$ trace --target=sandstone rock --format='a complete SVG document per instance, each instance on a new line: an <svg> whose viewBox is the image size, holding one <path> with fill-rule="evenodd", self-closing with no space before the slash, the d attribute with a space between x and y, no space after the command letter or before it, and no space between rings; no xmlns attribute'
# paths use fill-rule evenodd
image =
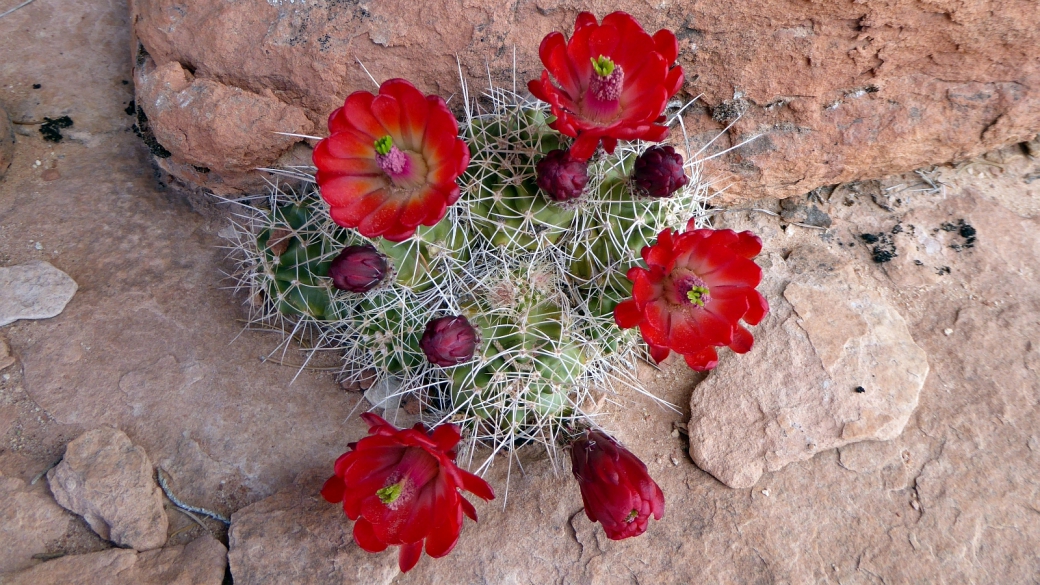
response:
<svg viewBox="0 0 1040 585"><path fill-rule="evenodd" d="M702 96L685 121L696 143L706 143L742 112L743 116L713 148L726 148L758 134L759 139L711 163L712 171L736 182L728 192L751 198L798 195L819 186L896 172L973 156L1007 143L1028 140L1040 129L1040 75L1032 48L1040 44L1040 12L1030 0L920 3L908 0L883 3L764 0L735 4L683 1L662 5L649 2L624 5L649 31L668 27L680 40L679 62L687 71L684 97ZM379 80L404 76L425 91L447 96L459 93L456 55L477 89L490 74L499 84L512 88L514 66L519 87L541 73L537 50L541 38L553 29L571 33L577 11L594 10L600 18L615 7L571 0L524 3L503 11L498 3L443 0L416 7L406 0L346 4L332 1L210 4L202 1L133 0L134 53L146 52L162 69L172 63L190 64L196 77L259 94L272 91L282 102L302 108L321 134L328 115L351 91L374 88L357 59ZM197 114L236 110L237 105L191 105ZM249 187L242 177L228 177L223 188ZM174 170L174 174L208 184L216 179ZM138 87L138 102L152 107L151 94ZM282 153L282 147L261 154L268 165ZM178 144L169 144L174 156L190 155Z"/></svg>
<svg viewBox="0 0 1040 585"><path fill-rule="evenodd" d="M3 336L0 336L0 371L1 371L14 364L16 360L10 353L10 348Z"/></svg>
<svg viewBox="0 0 1040 585"><path fill-rule="evenodd" d="M389 584L399 572L395 547L381 554L371 554L361 549L352 539L352 524L345 515L341 506L326 502L318 493L321 483L307 487L291 487L233 514L229 537L230 541L229 562L236 585L275 583L344 583Z"/></svg>
<svg viewBox="0 0 1040 585"><path fill-rule="evenodd" d="M142 449L133 445L124 432L108 427L102 427L83 434L68 445L62 462L48 473L47 478L55 498L61 506L83 517L98 535L119 545L140 550L154 549L163 545L167 538L168 520L163 507L162 494L156 483L151 461Z"/></svg>
<svg viewBox="0 0 1040 585"><path fill-rule="evenodd" d="M67 585L220 585L223 581L227 564L226 547L210 535L205 535L188 544L143 552L124 549L112 549L90 554L67 556L38 565L32 568L18 573L0 576L0 585L36 585L44 583L59 583Z"/></svg>
<svg viewBox="0 0 1040 585"><path fill-rule="evenodd" d="M0 268L0 326L6 325L20 319L40 319L53 317L60 314L77 290L77 284L65 273L45 261L33 261L20 265Z"/></svg>
<svg viewBox="0 0 1040 585"><path fill-rule="evenodd" d="M30 486L20 479L12 477L4 477L0 473L0 549L3 553L0 557L0 574L25 569L33 564L32 555L46 552L46 543L57 539L63 535L73 517L55 503L40 485Z"/></svg>
<svg viewBox="0 0 1040 585"><path fill-rule="evenodd" d="M877 291L864 285L849 266L838 270L834 256L797 250L785 262L776 257L771 271L778 273L782 263L792 272L781 298L773 297L771 314L755 332L756 346L743 360L726 360L695 389L691 399L690 454L696 464L730 487L753 487L765 470L775 471L792 462L807 459L821 451L868 439L887 440L899 436L916 406L928 371L927 355L913 340L899 311Z"/></svg>
<svg viewBox="0 0 1040 585"><path fill-rule="evenodd" d="M145 118L152 138L173 156L164 156L161 149L152 148L169 169L191 167L198 180L212 172L216 173L208 184L218 190L216 179L217 175L232 177L242 176L244 181L255 167L270 163L289 151L300 139L279 134L275 132L306 134L314 127L302 109L283 102L269 89L256 93L222 83L215 79L195 77L177 62L167 62L158 67L147 57L139 62L135 77L139 93L136 102L146 116L139 116L139 125L143 125Z"/></svg>
<svg viewBox="0 0 1040 585"><path fill-rule="evenodd" d="M0 179L2 179L13 161L14 154L15 140L14 129L10 122L7 112L0 106Z"/></svg>

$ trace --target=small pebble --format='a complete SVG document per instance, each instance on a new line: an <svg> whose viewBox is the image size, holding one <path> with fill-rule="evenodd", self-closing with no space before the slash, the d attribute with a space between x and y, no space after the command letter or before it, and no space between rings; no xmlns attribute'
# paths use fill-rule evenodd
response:
<svg viewBox="0 0 1040 585"><path fill-rule="evenodd" d="M770 496L770 490L768 489L764 489L762 490L761 491L762 495L768 497Z"/></svg>
<svg viewBox="0 0 1040 585"><path fill-rule="evenodd" d="M679 461L674 455L670 455L670 460L674 467L679 465Z"/></svg>
<svg viewBox="0 0 1040 585"><path fill-rule="evenodd" d="M39 251L43 250L43 246L41 242L36 242L34 245L34 249L38 251Z"/></svg>
<svg viewBox="0 0 1040 585"><path fill-rule="evenodd" d="M679 433L678 429L673 429L671 433L670 434L672 438L677 438L679 437Z"/></svg>
<svg viewBox="0 0 1040 585"><path fill-rule="evenodd" d="M953 332L953 329L951 328L945 328L943 332L946 336L950 336Z"/></svg>

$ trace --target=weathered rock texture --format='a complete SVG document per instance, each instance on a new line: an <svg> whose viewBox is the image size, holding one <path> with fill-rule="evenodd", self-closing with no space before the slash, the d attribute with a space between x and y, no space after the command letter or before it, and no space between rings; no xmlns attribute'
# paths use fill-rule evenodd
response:
<svg viewBox="0 0 1040 585"><path fill-rule="evenodd" d="M135 78L139 92L137 102L145 116L139 115L139 125L143 127L147 118L147 140L155 140L163 148L153 147L153 151L164 168L178 176L199 177L214 172L209 184L219 191L218 181L247 181L257 176L252 171L257 167L272 163L283 154L291 155L292 146L300 139L275 133L280 132L303 134L310 132L314 126L302 109L280 101L270 89L257 93L221 83L212 79L195 77L178 62L171 61L157 67L149 57L142 57L138 62Z"/></svg>
<svg viewBox="0 0 1040 585"><path fill-rule="evenodd" d="M220 585L223 581L227 564L226 547L211 536L205 535L186 545L175 546L140 553L125 549L112 549L89 554L68 556L49 561L18 573L0 576L0 585L37 585L47 583L60 583L64 585Z"/></svg>
<svg viewBox="0 0 1040 585"><path fill-rule="evenodd" d="M275 583L367 583L373 585L387 585L398 573L396 549L375 556L363 550L352 540L352 524L345 515L341 506L328 503L318 493L321 483L304 487L293 486L233 514L229 538L230 542L229 561L236 585Z"/></svg>
<svg viewBox="0 0 1040 585"><path fill-rule="evenodd" d="M731 487L744 488L754 486L764 471L775 471L792 462L808 459L821 451L868 439L889 440L899 436L915 407L929 369L925 352L914 342L900 313L879 291L866 288L850 266L843 266L836 256L811 249L795 249L785 261L778 253L762 260L773 282L762 286L771 290L771 315L755 330L756 346L745 358L725 360L693 391L689 424L690 454L697 465Z"/></svg>
<svg viewBox="0 0 1040 585"><path fill-rule="evenodd" d="M737 182L728 192L753 198L801 194L818 186L892 173L975 155L1008 143L1026 140L1040 131L1040 5L1030 0L898 0L891 2L764 0L736 3L682 1L664 4L646 1L623 5L650 31L669 28L680 38L679 62L688 73L683 97L703 96L686 118L696 143L705 143L743 112L743 117L713 148L732 146L755 134L761 138L712 164L713 171ZM163 72L176 62L193 71L195 84L211 88L211 98L183 105L183 114L152 124L161 143L173 153L172 161L212 161L237 156L221 133L240 134L258 110L254 102L221 103L232 96L263 96L285 108L301 108L321 135L329 113L352 91L374 88L357 59L379 80L404 76L425 91L448 96L459 92L456 54L475 89L484 84L486 63L497 82L512 88L514 46L519 87L541 73L536 51L543 36L554 29L570 34L577 12L588 9L601 17L619 6L605 1L539 0L503 8L499 2L444 0L417 5L407 0L349 3L327 0L218 3L174 0L132 0L136 55L149 55ZM188 168L167 165L177 176L216 189L255 188L257 178L194 173ZM151 74L138 70L138 102L148 113L166 108L158 102L174 94L154 91ZM257 154L271 164L286 150L285 142ZM213 132L203 132L197 123L183 123L188 116L216 120ZM295 118L282 123L281 130L291 132L298 126ZM258 145L272 141L256 132Z"/></svg>
<svg viewBox="0 0 1040 585"><path fill-rule="evenodd" d="M140 550L154 549L164 545L167 536L168 520L163 507L162 494L155 481L152 464L144 450L132 444L124 432L108 427L102 427L83 434L68 445L62 462L47 474L49 484L56 500L61 506L83 517L98 535L119 545Z"/></svg>
<svg viewBox="0 0 1040 585"><path fill-rule="evenodd" d="M11 164L14 156L15 138L13 127L10 122L7 112L0 106L0 180L4 176Z"/></svg>
<svg viewBox="0 0 1040 585"><path fill-rule="evenodd" d="M77 290L77 283L67 274L44 261L33 261L21 265L5 267L0 267L0 326L6 325L20 319L36 319L49 318L60 314Z"/></svg>
<svg viewBox="0 0 1040 585"><path fill-rule="evenodd" d="M24 569L32 565L31 555L47 552L46 547L48 543L64 535L73 517L57 505L41 485L30 486L23 480L12 477L5 477L0 473L0 552L0 574Z"/></svg>

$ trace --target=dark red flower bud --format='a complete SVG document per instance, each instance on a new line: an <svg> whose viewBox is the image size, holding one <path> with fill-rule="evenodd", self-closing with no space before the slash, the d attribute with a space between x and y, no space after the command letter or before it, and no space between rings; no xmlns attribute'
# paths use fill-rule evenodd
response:
<svg viewBox="0 0 1040 585"><path fill-rule="evenodd" d="M572 471L579 484L586 513L591 521L601 523L608 538L618 540L639 535L646 531L650 515L660 521L664 512L664 497L662 491L649 475L645 464L629 451L621 446L611 437L600 431L588 430L585 436L574 441L571 446Z"/></svg>
<svg viewBox="0 0 1040 585"><path fill-rule="evenodd" d="M358 293L364 293L374 288L384 279L388 272L388 265L385 257L380 254L372 245L354 245L345 248L331 263L328 273L337 289Z"/></svg>
<svg viewBox="0 0 1040 585"><path fill-rule="evenodd" d="M420 340L420 347L430 362L441 367L447 367L464 363L472 358L477 344L477 333L465 317L461 316L447 316L432 320L428 323Z"/></svg>
<svg viewBox="0 0 1040 585"><path fill-rule="evenodd" d="M667 197L689 182L683 168L683 158L670 146L655 146L646 150L635 162L633 178L637 186L644 192L653 197Z"/></svg>
<svg viewBox="0 0 1040 585"><path fill-rule="evenodd" d="M569 152L561 149L549 151L536 165L537 181L538 186L547 193L552 200L559 202L567 201L579 197L582 193L588 181L588 165L587 161L576 160L570 157Z"/></svg>

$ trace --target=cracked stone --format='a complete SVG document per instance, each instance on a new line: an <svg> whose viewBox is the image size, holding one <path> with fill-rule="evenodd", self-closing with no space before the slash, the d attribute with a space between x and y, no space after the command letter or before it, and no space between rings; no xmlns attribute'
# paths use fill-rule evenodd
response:
<svg viewBox="0 0 1040 585"><path fill-rule="evenodd" d="M142 448L135 446L122 431L108 427L102 427L83 434L67 445L63 461L46 475L56 501L63 507L83 517L98 535L121 546L142 550L154 549L163 545L167 539L168 519L163 507L162 493L156 483L152 464Z"/></svg>
<svg viewBox="0 0 1040 585"><path fill-rule="evenodd" d="M692 394L689 430L691 456L697 465L732 488L752 487L765 471L776 471L795 461L807 460L818 452L860 441L893 439L901 433L916 405L928 371L927 355L913 340L901 315L882 295L863 284L849 266L838 270L835 257L798 249L785 261L776 258L772 274L782 273L783 264L789 271L782 298L772 296L772 312L754 333L757 340L748 360L724 360Z"/></svg>
<svg viewBox="0 0 1040 585"><path fill-rule="evenodd" d="M125 549L110 549L95 553L66 556L37 565L29 569L9 575L0 575L0 583L7 585L36 585L44 583L60 583L64 585L220 585L224 580L227 559L225 546L210 535L204 535L187 544L143 552Z"/></svg>

